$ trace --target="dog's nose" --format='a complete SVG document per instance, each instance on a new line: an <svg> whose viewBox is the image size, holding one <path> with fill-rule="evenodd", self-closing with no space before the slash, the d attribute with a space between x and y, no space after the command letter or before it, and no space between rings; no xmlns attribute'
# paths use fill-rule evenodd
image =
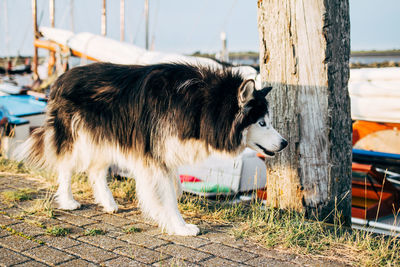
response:
<svg viewBox="0 0 400 267"><path fill-rule="evenodd" d="M283 138L281 142L281 146L280 150L283 150L288 144L288 142L284 139Z"/></svg>

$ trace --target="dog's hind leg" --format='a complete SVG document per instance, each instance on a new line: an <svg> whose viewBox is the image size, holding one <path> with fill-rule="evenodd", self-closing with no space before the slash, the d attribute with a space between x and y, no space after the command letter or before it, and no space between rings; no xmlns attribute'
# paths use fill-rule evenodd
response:
<svg viewBox="0 0 400 267"><path fill-rule="evenodd" d="M176 198L179 200L181 197L183 193L182 185L181 184L180 179L177 173L176 173L172 176L171 177L173 181L175 191L176 195Z"/></svg>
<svg viewBox="0 0 400 267"><path fill-rule="evenodd" d="M92 186L94 195L95 201L103 206L104 211L111 213L118 211L118 206L113 197L112 193L109 188L107 182L107 176L108 166L106 167L97 168L93 167L88 170L88 174L89 180Z"/></svg>
<svg viewBox="0 0 400 267"><path fill-rule="evenodd" d="M193 236L199 234L199 228L192 224L185 223L178 209L175 189L173 179L177 179L174 177L164 169L157 166L150 166L152 167L143 168L139 171L136 172L136 182L137 196L143 212L158 223L161 228L169 234L185 236Z"/></svg>
<svg viewBox="0 0 400 267"><path fill-rule="evenodd" d="M73 210L79 208L80 208L80 203L76 201L73 197L72 191L71 188L71 179L72 173L71 169L67 163L65 164L60 164L58 170L58 178L59 186L57 191L55 195L55 199L58 204L59 208L65 210Z"/></svg>

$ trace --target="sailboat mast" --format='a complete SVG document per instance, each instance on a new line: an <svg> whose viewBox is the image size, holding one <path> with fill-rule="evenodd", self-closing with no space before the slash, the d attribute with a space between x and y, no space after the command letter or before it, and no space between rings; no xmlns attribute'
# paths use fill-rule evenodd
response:
<svg viewBox="0 0 400 267"><path fill-rule="evenodd" d="M147 51L149 48L149 0L145 0L145 7L144 5L145 13L145 21L146 25L145 32L145 47Z"/></svg>
<svg viewBox="0 0 400 267"><path fill-rule="evenodd" d="M106 36L106 0L103 0L102 12L101 27L101 34L104 36Z"/></svg>
<svg viewBox="0 0 400 267"><path fill-rule="evenodd" d="M70 23L71 31L74 32L74 14L73 10L74 2L73 0L70 0Z"/></svg>
<svg viewBox="0 0 400 267"><path fill-rule="evenodd" d="M125 5L125 0L120 0L120 40L123 41L124 41L125 37Z"/></svg>
<svg viewBox="0 0 400 267"><path fill-rule="evenodd" d="M37 0L32 0L32 12L33 22L34 38L34 42L35 42L38 36L37 16ZM34 44L33 66L33 79L36 80L39 78L38 73L38 49Z"/></svg>
<svg viewBox="0 0 400 267"><path fill-rule="evenodd" d="M49 9L50 23L52 28L56 27L55 26L55 1L53 0L49 0ZM55 52L51 51L49 53L48 72L49 77L52 73L53 68L55 64Z"/></svg>

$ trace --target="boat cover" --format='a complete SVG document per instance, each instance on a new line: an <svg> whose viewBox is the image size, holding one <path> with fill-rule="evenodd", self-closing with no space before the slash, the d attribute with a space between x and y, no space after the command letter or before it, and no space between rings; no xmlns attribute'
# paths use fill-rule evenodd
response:
<svg viewBox="0 0 400 267"><path fill-rule="evenodd" d="M400 67L393 67L391 68L374 68L350 69L349 91L351 102L351 112L353 120L359 120L394 123L400 123Z"/></svg>
<svg viewBox="0 0 400 267"><path fill-rule="evenodd" d="M42 114L45 112L46 102L37 100L33 97L28 95L9 95L5 96L0 96L0 117L7 117L9 123L16 124L20 124L28 122L28 121L22 117L40 114Z"/></svg>

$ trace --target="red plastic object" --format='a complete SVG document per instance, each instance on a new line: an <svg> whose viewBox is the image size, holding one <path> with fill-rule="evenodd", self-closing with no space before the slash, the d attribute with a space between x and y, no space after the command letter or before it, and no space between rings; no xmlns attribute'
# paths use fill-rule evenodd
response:
<svg viewBox="0 0 400 267"><path fill-rule="evenodd" d="M180 175L180 179L181 183L186 182L202 182L202 180L201 180L196 177L189 175Z"/></svg>
<svg viewBox="0 0 400 267"><path fill-rule="evenodd" d="M352 168L353 172L352 191L352 217L364 219L373 219L392 214L394 210L398 210L400 196L399 192L389 181L385 179L384 174L379 172L371 165L353 163ZM365 179L355 178L361 174L365 175ZM372 183L367 177L367 176L376 181Z"/></svg>

